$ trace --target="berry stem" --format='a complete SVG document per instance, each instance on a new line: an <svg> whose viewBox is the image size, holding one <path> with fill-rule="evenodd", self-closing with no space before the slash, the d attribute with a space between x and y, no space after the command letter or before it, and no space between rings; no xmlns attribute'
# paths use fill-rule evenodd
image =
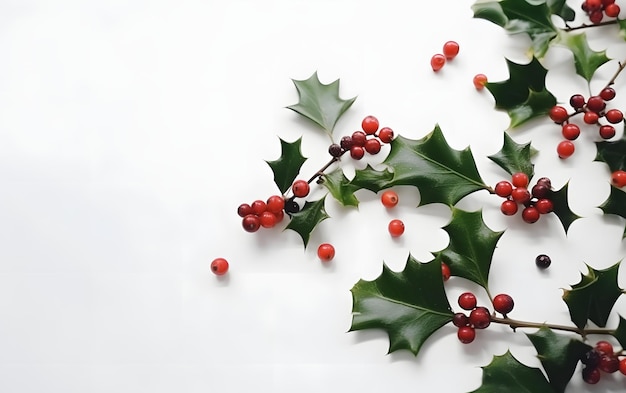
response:
<svg viewBox="0 0 626 393"><path fill-rule="evenodd" d="M329 168L332 164L339 160L339 157L332 157L329 161L310 178L306 181L310 184L316 179L324 174L324 171ZM343 154L346 152L342 153Z"/></svg>
<svg viewBox="0 0 626 393"><path fill-rule="evenodd" d="M626 60L623 61L618 63L620 65L619 66L615 73L612 77L607 83L605 87L606 88L614 84L617 78L624 69L625 67L626 69Z"/></svg>
<svg viewBox="0 0 626 393"><path fill-rule="evenodd" d="M618 20L611 20L609 21L602 22L595 24L584 24L584 23L578 26L573 27L566 24L566 26L563 30L567 32L586 28L603 26L617 24Z"/></svg>
<svg viewBox="0 0 626 393"><path fill-rule="evenodd" d="M602 329L598 328L594 329L579 329L578 327L545 323L540 323L516 320L506 317L501 318L493 315L491 317L491 322L508 325L514 330L518 328L537 328L546 327L551 329L572 332L578 334L584 338L590 334L596 334L611 335L616 331L611 329Z"/></svg>

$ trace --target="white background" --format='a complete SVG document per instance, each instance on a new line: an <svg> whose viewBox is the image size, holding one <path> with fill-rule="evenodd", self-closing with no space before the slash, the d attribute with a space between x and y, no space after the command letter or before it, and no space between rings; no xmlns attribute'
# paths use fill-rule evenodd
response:
<svg viewBox="0 0 626 393"><path fill-rule="evenodd" d="M277 193L270 168L263 162L280 157L279 137L291 142L302 136L305 178L327 161L328 138L305 119L284 108L299 100L291 79L307 79L315 70L324 84L341 78L341 97L359 97L334 130L336 139L357 130L363 117L370 114L408 138L421 138L439 124L450 144L458 150L470 145L485 183L492 185L509 176L485 157L499 151L509 117L493 109L493 97L472 87L472 77L480 71L496 82L508 78L504 58L526 63L527 37L508 37L500 27L472 17L471 1L260 1L34 1L2 0L0 8L0 392L215 392L424 391L467 392L480 387L481 367L508 349L526 365L541 366L525 334L498 325L481 332L470 346L459 343L453 326L446 326L429 339L417 358L405 350L387 356L388 340L384 331L348 332L351 321L351 288L360 278L371 280L379 276L383 261L400 271L410 253L423 262L447 245L448 207L436 204L418 207L419 191L399 186L400 206L385 210L375 194L362 189L358 211L327 200L328 219L315 230L305 251L297 234L279 227L249 235L242 230L236 207ZM596 133L588 131L576 141L577 151L569 161L558 160L554 149L561 138L559 127L544 119L510 133L519 142L531 142L540 151L535 161L536 176L549 176L557 189L570 180L572 210L583 217L565 234L556 216L547 216L531 226L499 212L500 199L483 191L467 196L458 206L467 210L483 209L485 221L492 230L506 230L494 255L490 280L492 293L508 292L517 302L512 318L571 324L561 291L578 281L586 263L599 269L613 265L626 254L622 238L624 219L602 215L597 206L608 197L610 172L603 163L594 162ZM589 94L584 80L575 75L570 51L553 47L545 59L548 87L563 103L574 93ZM616 59L626 58L626 44L611 27L589 31L592 47ZM450 39L461 45L460 55L436 75L430 68L430 58ZM453 309L459 293L472 289L486 305L486 295L476 286L454 277L446 286ZM623 391L625 380L621 375L606 377L589 391ZM314 251L321 242L333 242L338 252L331 264L321 264ZM597 92L616 70L617 60L600 67L591 89ZM217 278L208 270L212 258L226 257L232 265L227 276ZM391 218L402 218L407 230L400 239L391 239L385 227ZM383 160L385 151L378 156L357 163L342 160L346 173ZM551 256L554 264L543 273L533 263L540 252ZM626 108L622 77L612 107ZM621 297L608 324L615 327L618 313L626 314L626 303ZM577 371L567 392L587 391ZM315 186L311 199L324 195Z"/></svg>

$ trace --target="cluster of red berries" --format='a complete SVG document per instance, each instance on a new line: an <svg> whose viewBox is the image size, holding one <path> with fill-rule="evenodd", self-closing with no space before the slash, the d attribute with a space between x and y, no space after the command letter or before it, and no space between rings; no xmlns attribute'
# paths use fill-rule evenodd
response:
<svg viewBox="0 0 626 393"><path fill-rule="evenodd" d="M470 311L469 316L461 312L455 313L452 321L455 326L458 327L457 336L460 341L465 344L471 343L475 339L476 333L476 329L485 329L491 324L491 316L489 310L485 307L477 306L477 298L472 292L464 292L459 296L458 301L459 306L465 310ZM513 310L514 304L512 297L506 294L499 294L494 297L492 303L495 311L505 315Z"/></svg>
<svg viewBox="0 0 626 393"><path fill-rule="evenodd" d="M616 3L615 5L615 0L585 0L581 6L582 10L587 14L590 20L594 24L599 24L602 20L605 15L610 18L617 18L620 12L620 8Z"/></svg>
<svg viewBox="0 0 626 393"><path fill-rule="evenodd" d="M497 183L494 190L495 194L506 199L501 205L501 211L504 215L511 216L517 213L520 205L524 206L522 213L522 218L524 222L531 223L537 222L542 214L547 214L553 211L554 206L553 202L550 198L552 191L551 182L549 178L544 177L539 179L535 185L529 190L529 178L524 172L519 172L512 175L511 182L504 180Z"/></svg>
<svg viewBox="0 0 626 393"><path fill-rule="evenodd" d="M446 62L454 59L458 55L460 47L458 43L454 41L446 41L443 46L443 54L438 53L432 56L431 61L431 65L432 69L436 72L442 69Z"/></svg>
<svg viewBox="0 0 626 393"><path fill-rule="evenodd" d="M616 93L614 89L610 87L606 87L596 96L592 96L585 100L585 97L580 94L576 94L572 95L569 102L574 111L570 114L565 107L558 105L553 106L549 113L550 118L556 123L562 126L561 131L565 140L559 143L557 147L557 152L560 158L566 158L571 156L575 152L575 147L572 141L578 138L581 132L579 125L570 122L571 117L583 112L583 121L585 124L598 126L598 134L603 139L610 139L616 135L616 128L611 124L616 124L622 122L624 118L623 113L617 109L610 109L606 110L606 102L611 100L615 97ZM600 124L600 118L604 118L609 124Z"/></svg>
<svg viewBox="0 0 626 393"><path fill-rule="evenodd" d="M584 366L582 373L583 380L589 384L594 384L598 383L601 377L601 372L610 373L614 373L619 370L622 374L626 375L626 357L620 360L614 350L612 344L607 341L598 341L595 346L595 347L590 350L581 358L581 362Z"/></svg>
<svg viewBox="0 0 626 393"><path fill-rule="evenodd" d="M383 127L379 129L379 122L377 118L370 115L363 119L361 124L362 130L356 131L350 136L346 136L342 137L339 144L331 144L328 150L330 155L337 158L348 152L353 159L358 160L362 159L366 152L372 155L374 155L380 152L383 144L391 142L394 137L394 133L392 129L388 127Z"/></svg>
<svg viewBox="0 0 626 393"><path fill-rule="evenodd" d="M250 204L245 203L240 205L237 210L238 215L242 218L242 225L245 231L250 232L257 232L261 227L266 228L271 228L284 219L284 210L286 207L286 202L283 196L273 195L266 200L268 201L256 200Z"/></svg>
<svg viewBox="0 0 626 393"><path fill-rule="evenodd" d="M393 208L398 204L399 200L399 196L395 191L391 190L385 190L381 195L381 203L387 208ZM388 231L392 237L397 237L401 236L404 232L405 228L403 221L399 219L392 219L388 225Z"/></svg>

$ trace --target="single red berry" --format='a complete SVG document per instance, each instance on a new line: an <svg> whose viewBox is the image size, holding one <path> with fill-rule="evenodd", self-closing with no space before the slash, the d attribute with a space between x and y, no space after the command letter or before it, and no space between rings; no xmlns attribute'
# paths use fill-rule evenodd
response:
<svg viewBox="0 0 626 393"><path fill-rule="evenodd" d="M529 202L531 199L531 195L527 188L523 187L517 187L512 190L511 197L514 201L520 204L524 204Z"/></svg>
<svg viewBox="0 0 626 393"><path fill-rule="evenodd" d="M281 222L284 218L284 214L285 214L283 210L278 211L280 212L274 213L274 214L276 218L276 223L277 223Z"/></svg>
<svg viewBox="0 0 626 393"><path fill-rule="evenodd" d="M580 94L575 94L570 97L570 105L575 109L580 109L584 107L585 103L585 97Z"/></svg>
<svg viewBox="0 0 626 393"><path fill-rule="evenodd" d="M613 172L611 176L611 180L613 184L614 185L619 188L626 186L626 171L622 170L617 170Z"/></svg>
<svg viewBox="0 0 626 393"><path fill-rule="evenodd" d="M381 142L386 143L391 143L394 137L394 133L392 129L388 127L382 127L378 133L378 136Z"/></svg>
<svg viewBox="0 0 626 393"><path fill-rule="evenodd" d="M229 264L226 259L222 258L216 258L211 262L210 267L211 271L216 275L220 276L226 274L228 270L229 266Z"/></svg>
<svg viewBox="0 0 626 393"><path fill-rule="evenodd" d="M353 145L352 137L350 136L345 136L341 138L340 143L340 147L344 150L348 151Z"/></svg>
<svg viewBox="0 0 626 393"><path fill-rule="evenodd" d="M309 194L310 190L310 186L308 182L304 180L296 180L292 185L292 191L294 195L294 196L302 198L307 196Z"/></svg>
<svg viewBox="0 0 626 393"><path fill-rule="evenodd" d="M242 225L245 231L252 233L252 232L256 232L260 227L260 222L259 217L253 214L252 214L245 216L242 220Z"/></svg>
<svg viewBox="0 0 626 393"><path fill-rule="evenodd" d="M596 10L598 11L594 11L590 12L589 17L590 21L594 24L599 24L602 20L604 15L602 11L600 10Z"/></svg>
<svg viewBox="0 0 626 393"><path fill-rule="evenodd" d="M614 4L615 2L615 0L601 0L603 6L604 4L605 8L607 5Z"/></svg>
<svg viewBox="0 0 626 393"><path fill-rule="evenodd" d="M267 210L267 203L261 200L255 200L251 205L252 213L258 216L260 215Z"/></svg>
<svg viewBox="0 0 626 393"><path fill-rule="evenodd" d="M547 177L543 177L538 180L537 179L537 184L540 185L545 185L550 191L552 187L551 180Z"/></svg>
<svg viewBox="0 0 626 393"><path fill-rule="evenodd" d="M475 295L473 293L469 292L463 292L458 298L458 303L460 307L466 310L472 310L476 307L477 303L477 299Z"/></svg>
<svg viewBox="0 0 626 393"><path fill-rule="evenodd" d="M537 200L534 205L540 214L546 214L550 213L554 210L554 206L553 202L549 199L546 198L542 198Z"/></svg>
<svg viewBox="0 0 626 393"><path fill-rule="evenodd" d="M379 123L378 119L376 117L369 115L371 116L366 116L362 121L361 125L364 132L369 135L373 135L374 134L378 131Z"/></svg>
<svg viewBox="0 0 626 393"><path fill-rule="evenodd" d="M365 153L365 149L363 147L359 146L353 146L350 150L350 154L351 158L356 159L354 160L359 160L363 158Z"/></svg>
<svg viewBox="0 0 626 393"><path fill-rule="evenodd" d="M598 10L602 8L602 0L585 0L585 2L587 6L590 11Z"/></svg>
<svg viewBox="0 0 626 393"><path fill-rule="evenodd" d="M616 357L618 356L605 354L600 356L600 362L598 366L599 369L607 373L613 373L619 370L619 359Z"/></svg>
<svg viewBox="0 0 626 393"><path fill-rule="evenodd" d="M381 196L381 201L384 206L388 208L390 208L394 207L398 204L399 200L398 194L395 191L391 190L385 190Z"/></svg>
<svg viewBox="0 0 626 393"><path fill-rule="evenodd" d="M594 367L585 367L582 371L583 380L587 383L590 384L594 384L598 383L601 377L600 371L598 368Z"/></svg>
<svg viewBox="0 0 626 393"><path fill-rule="evenodd" d="M588 111L584 113L583 117L583 121L587 124L595 124L598 122L599 116L596 112Z"/></svg>
<svg viewBox="0 0 626 393"><path fill-rule="evenodd" d="M455 327L463 327L468 325L469 321L468 317L463 313L454 313L452 321Z"/></svg>
<svg viewBox="0 0 626 393"><path fill-rule="evenodd" d="M605 101L599 96L592 96L588 99L587 104L587 109L592 111L596 113L600 113L601 111L605 109L606 105Z"/></svg>
<svg viewBox="0 0 626 393"><path fill-rule="evenodd" d="M478 90L483 90L488 81L487 76L483 74L476 74L473 79L473 83L474 87Z"/></svg>
<svg viewBox="0 0 626 393"><path fill-rule="evenodd" d="M278 195L274 195L269 197L266 203L267 208L267 212L268 211L275 214L283 210L285 206L285 201L283 197Z"/></svg>
<svg viewBox="0 0 626 393"><path fill-rule="evenodd" d="M363 147L367 141L367 137L365 133L361 131L356 131L352 134L351 138L352 142L352 146L350 147L357 146Z"/></svg>
<svg viewBox="0 0 626 393"><path fill-rule="evenodd" d="M506 197L510 196L513 189L513 187L511 183L503 180L497 183L494 189L495 192L498 196L506 198Z"/></svg>
<svg viewBox="0 0 626 393"><path fill-rule="evenodd" d="M550 109L549 116L555 123L560 124L567 120L568 119L568 115L567 111L564 107L556 105Z"/></svg>
<svg viewBox="0 0 626 393"><path fill-rule="evenodd" d="M565 140L560 142L557 146L557 153L559 157L560 158L564 159L569 157L574 154L575 148L574 143L568 140Z"/></svg>
<svg viewBox="0 0 626 393"><path fill-rule="evenodd" d="M457 336L460 342L464 344L468 344L474 341L476 335L475 330L475 329L469 326L463 326L458 329Z"/></svg>
<svg viewBox="0 0 626 393"><path fill-rule="evenodd" d="M541 183L537 183L532 189L531 192L532 196L541 199L541 198L545 198L550 194L550 190L546 185Z"/></svg>
<svg viewBox="0 0 626 393"><path fill-rule="evenodd" d="M505 315L511 312L514 306L514 302L511 296L507 294L497 294L493 299L493 306L495 311Z"/></svg>
<svg viewBox="0 0 626 393"><path fill-rule="evenodd" d="M381 145L378 139L372 138L367 140L364 146L365 150L370 154L374 155L380 152L381 148Z"/></svg>
<svg viewBox="0 0 626 393"><path fill-rule="evenodd" d="M579 136L581 131L578 125L572 123L568 123L563 125L562 130L562 134L565 139L570 140L574 140L578 138Z"/></svg>
<svg viewBox="0 0 626 393"><path fill-rule="evenodd" d="M443 282L448 281L451 276L451 272L449 266L445 263L442 262L441 266Z"/></svg>
<svg viewBox="0 0 626 393"><path fill-rule="evenodd" d="M504 215L511 216L516 214L518 210L518 204L515 202L511 200L505 200L501 205L501 211Z"/></svg>
<svg viewBox="0 0 626 393"><path fill-rule="evenodd" d="M436 54L432 56L431 61L431 65L432 69L436 72L442 69L445 64L446 60L445 56L441 54Z"/></svg>
<svg viewBox="0 0 626 393"><path fill-rule="evenodd" d="M615 136L616 132L615 128L613 126L609 125L602 125L599 129L598 131L601 138L607 140L605 139L610 139Z"/></svg>
<svg viewBox="0 0 626 393"><path fill-rule="evenodd" d="M622 374L626 375L626 358L622 358L619 364L619 370Z"/></svg>
<svg viewBox="0 0 626 393"><path fill-rule="evenodd" d="M330 261L334 258L335 254L335 250L334 246L328 243L323 243L318 246L317 254L318 256L321 261L326 262Z"/></svg>
<svg viewBox="0 0 626 393"><path fill-rule="evenodd" d="M522 219L527 223L534 223L538 221L540 217L540 213L538 209L536 207L532 206L527 206L529 207L524 208L522 212Z"/></svg>
<svg viewBox="0 0 626 393"><path fill-rule="evenodd" d="M243 218L244 217L249 214L252 214L252 209L250 205L245 203L239 206L237 212L239 216Z"/></svg>
<svg viewBox="0 0 626 393"><path fill-rule="evenodd" d="M333 157L340 157L343 153L344 151L340 145L334 143L330 145L328 149L329 154Z"/></svg>
<svg viewBox="0 0 626 393"><path fill-rule="evenodd" d="M609 342L605 340L601 340L597 342L595 346L595 350L603 354L606 354L611 355L614 353L614 349L613 345Z"/></svg>
<svg viewBox="0 0 626 393"><path fill-rule="evenodd" d="M513 186L518 187L527 187L529 183L529 179L527 174L522 172L517 172L512 175L512 182Z"/></svg>
<svg viewBox="0 0 626 393"><path fill-rule="evenodd" d="M605 117L610 123L615 124L616 124L622 121L624 117L622 112L620 110L616 109L611 109L606 112Z"/></svg>
<svg viewBox="0 0 626 393"><path fill-rule="evenodd" d="M394 219L389 222L388 226L388 230L392 237L398 237L402 235L404 233L405 227L404 223L400 220L398 219Z"/></svg>
<svg viewBox="0 0 626 393"><path fill-rule="evenodd" d="M536 266L542 269L544 269L548 268L551 264L551 259L548 255L542 254L541 254L537 256L535 260Z"/></svg>
<svg viewBox="0 0 626 393"><path fill-rule="evenodd" d="M616 4L610 4L605 7L604 11L607 17L616 18L619 16L620 12L620 7Z"/></svg>
<svg viewBox="0 0 626 393"><path fill-rule="evenodd" d="M490 316L489 310L484 307L478 307L471 311L469 317L469 321L470 325L477 329L483 329L487 328L490 324L491 317Z"/></svg>
<svg viewBox="0 0 626 393"><path fill-rule="evenodd" d="M260 224L263 228L271 228L275 226L277 220L276 219L276 215L273 213L269 211L265 211L259 216L259 220Z"/></svg>
<svg viewBox="0 0 626 393"><path fill-rule="evenodd" d="M454 41L447 41L443 46L443 53L445 57L447 60L451 60L455 58L458 54L460 48L458 43Z"/></svg>
<svg viewBox="0 0 626 393"><path fill-rule="evenodd" d="M612 100L616 95L616 91L611 87L606 87L601 91L600 96L603 100L608 101Z"/></svg>

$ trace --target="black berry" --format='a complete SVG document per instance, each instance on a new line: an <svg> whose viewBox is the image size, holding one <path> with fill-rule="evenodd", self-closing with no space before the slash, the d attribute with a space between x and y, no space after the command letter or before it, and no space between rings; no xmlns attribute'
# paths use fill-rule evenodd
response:
<svg viewBox="0 0 626 393"><path fill-rule="evenodd" d="M537 266L538 267L542 269L548 268L550 266L551 262L551 258L545 254L541 254L536 257L536 258L535 262Z"/></svg>

